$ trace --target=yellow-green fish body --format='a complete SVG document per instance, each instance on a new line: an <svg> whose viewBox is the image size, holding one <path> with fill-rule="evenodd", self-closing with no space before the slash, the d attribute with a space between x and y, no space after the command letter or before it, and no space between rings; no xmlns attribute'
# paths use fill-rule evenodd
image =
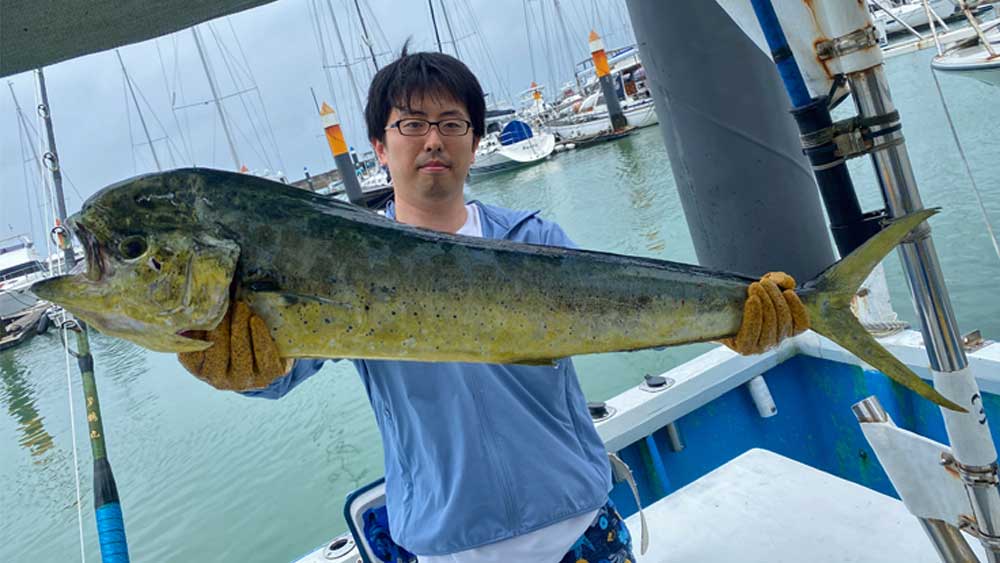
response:
<svg viewBox="0 0 1000 563"><path fill-rule="evenodd" d="M543 363L573 355L639 349L722 339L738 332L750 278L672 262L605 253L457 236L409 227L345 203L252 176L204 169L186 169L138 177L109 187L91 197L69 222L87 249L88 273L35 284L36 294L60 304L100 330L156 350L175 352L203 349L208 343L184 337L188 331L213 329L222 318L234 293L266 321L284 358L323 357L507 363ZM868 335L849 311L849 300L870 270L911 230L935 212L927 211L901 219L798 291L815 330L837 342L899 382L938 403L954 407Z"/></svg>

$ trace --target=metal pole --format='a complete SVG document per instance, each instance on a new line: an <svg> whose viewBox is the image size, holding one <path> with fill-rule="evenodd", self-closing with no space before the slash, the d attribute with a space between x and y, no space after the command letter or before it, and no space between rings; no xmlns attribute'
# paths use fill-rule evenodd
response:
<svg viewBox="0 0 1000 563"><path fill-rule="evenodd" d="M432 26L434 30L436 40L439 52L443 53L442 45L434 11L433 0L428 0L428 5L430 13L432 20Z"/></svg>
<svg viewBox="0 0 1000 563"><path fill-rule="evenodd" d="M951 372L966 368L967 362L950 302L930 236L930 228L925 225L907 242L901 246L905 268L912 285L917 313L924 331L925 342L932 368L937 371ZM876 149L871 156L891 218L896 217L924 209L910 162L900 124L896 123L874 128L872 132ZM889 95L888 85L882 65L848 76L859 115L863 117L883 116L897 111Z"/></svg>
<svg viewBox="0 0 1000 563"><path fill-rule="evenodd" d="M116 485L107 454L96 384L93 368L94 362L90 351L87 325L81 321L76 321L77 351L75 355L80 369L86 404L91 449L94 461L93 479L95 500L94 506L103 563L127 563L129 558L122 513ZM45 156L55 191L57 218L60 222L65 221L66 209L50 112L48 106L43 70L38 68L36 74L40 98L39 112L43 119L47 150ZM76 264L69 236L61 237L67 272Z"/></svg>
<svg viewBox="0 0 1000 563"><path fill-rule="evenodd" d="M130 93L134 104L148 144L158 171L163 171L150 135L142 112L137 100L130 77L123 62L123 60L118 49L115 49L115 53L118 59Z"/></svg>
<svg viewBox="0 0 1000 563"><path fill-rule="evenodd" d="M978 561L978 559L959 529L943 521L934 519L919 518L918 520L932 542L943 563L966 563Z"/></svg>
<svg viewBox="0 0 1000 563"><path fill-rule="evenodd" d="M375 71L377 72L379 68L374 50L372 45L372 41L369 36L368 32L358 0L354 0L354 2L363 33L363 39L368 48Z"/></svg>
<svg viewBox="0 0 1000 563"><path fill-rule="evenodd" d="M218 92L209 64L205 55L201 39L196 26L191 28L197 50L203 66L216 107L228 144L235 168L237 171L241 169L242 164L237 153L233 139L223 110Z"/></svg>
<svg viewBox="0 0 1000 563"><path fill-rule="evenodd" d="M900 246L900 252L937 389L969 410L962 414L942 408L942 414L959 472L965 483L974 510L977 529L989 557L989 561L1000 561L1000 552L991 547L1000 539L1000 492L997 488L997 455L982 406L978 385L970 371L930 232L930 227L925 224ZM871 134L876 149L872 158L890 217L897 217L923 209L900 124L896 122L874 127ZM861 117L885 116L895 111L882 64L847 76Z"/></svg>

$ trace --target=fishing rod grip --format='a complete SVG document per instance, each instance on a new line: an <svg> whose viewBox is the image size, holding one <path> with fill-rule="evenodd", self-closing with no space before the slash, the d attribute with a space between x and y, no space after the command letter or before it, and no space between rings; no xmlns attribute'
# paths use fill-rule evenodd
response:
<svg viewBox="0 0 1000 563"><path fill-rule="evenodd" d="M115 483L110 464L106 458L101 458L94 461L95 505L95 514L101 553L102 563L129 563L128 550L122 511Z"/></svg>

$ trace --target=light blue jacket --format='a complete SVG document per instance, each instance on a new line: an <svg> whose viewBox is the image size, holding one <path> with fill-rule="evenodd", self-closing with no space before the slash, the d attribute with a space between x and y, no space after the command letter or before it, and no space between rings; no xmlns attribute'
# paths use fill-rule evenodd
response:
<svg viewBox="0 0 1000 563"><path fill-rule="evenodd" d="M419 555L448 554L514 537L603 506L613 483L605 448L592 422L572 362L562 358L554 367L468 363L432 363L376 360L353 360L367 391L383 439L387 505L391 534L398 544ZM559 225L539 219L536 212L512 211L476 202L481 210L483 237L563 247L574 246ZM289 374L273 382L267 389L245 393L252 396L279 398L319 370L324 360L299 360ZM386 215L395 217L391 206Z"/></svg>

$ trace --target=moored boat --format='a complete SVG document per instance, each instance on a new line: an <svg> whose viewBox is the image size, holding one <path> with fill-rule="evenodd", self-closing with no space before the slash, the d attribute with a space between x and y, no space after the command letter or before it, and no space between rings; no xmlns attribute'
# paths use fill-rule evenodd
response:
<svg viewBox="0 0 1000 563"><path fill-rule="evenodd" d="M981 41L978 36L955 45L933 59L931 63L933 69L943 73L971 78L995 86L1000 86L1000 28L996 28L985 34L986 42Z"/></svg>
<svg viewBox="0 0 1000 563"><path fill-rule="evenodd" d="M506 171L542 162L551 155L555 147L555 137L552 133L544 132L537 133L526 123L517 119L507 122L501 130L489 132L481 141L473 164L469 172L471 176L478 176Z"/></svg>

